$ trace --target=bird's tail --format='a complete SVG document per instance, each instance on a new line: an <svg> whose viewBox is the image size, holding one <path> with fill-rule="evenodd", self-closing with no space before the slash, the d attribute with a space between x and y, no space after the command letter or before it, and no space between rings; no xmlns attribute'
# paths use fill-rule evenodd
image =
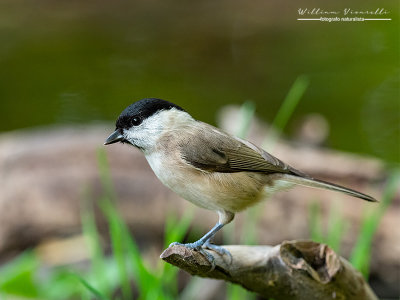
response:
<svg viewBox="0 0 400 300"><path fill-rule="evenodd" d="M370 196L356 191L339 185L308 177L304 177L295 175L284 174L282 179L291 183L311 187L326 189L341 192L345 194L365 200L371 202L377 202L379 201Z"/></svg>

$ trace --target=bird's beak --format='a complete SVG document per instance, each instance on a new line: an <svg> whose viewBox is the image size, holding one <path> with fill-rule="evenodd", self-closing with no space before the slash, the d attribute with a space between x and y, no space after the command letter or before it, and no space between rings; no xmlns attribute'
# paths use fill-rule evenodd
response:
<svg viewBox="0 0 400 300"><path fill-rule="evenodd" d="M104 143L104 145L107 145L122 141L124 138L122 134L121 133L120 129L117 129L108 137Z"/></svg>

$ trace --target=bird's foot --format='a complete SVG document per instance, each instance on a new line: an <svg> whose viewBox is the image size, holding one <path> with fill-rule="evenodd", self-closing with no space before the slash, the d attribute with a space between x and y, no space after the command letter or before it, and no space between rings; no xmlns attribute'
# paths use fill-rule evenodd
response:
<svg viewBox="0 0 400 300"><path fill-rule="evenodd" d="M177 245L183 246L187 248L192 250L196 250L199 251L201 249L202 245L203 244L195 242L193 243L184 243L174 242L169 245L169 247L171 247Z"/></svg>
<svg viewBox="0 0 400 300"><path fill-rule="evenodd" d="M184 243L175 242L170 244L170 247L176 245L180 245L185 247L199 252L205 256L211 264L213 270L215 267L215 258L210 254L206 251L203 249L207 249L212 250L216 252L222 256L226 255L229 259L229 263L231 263L233 259L231 254L229 251L222 247L214 244L211 244L210 241L207 241L203 244L199 242L190 243L182 244Z"/></svg>
<svg viewBox="0 0 400 300"><path fill-rule="evenodd" d="M233 258L232 257L231 253L229 251L222 247L211 243L210 241L206 241L204 245L203 246L204 248L212 250L216 252L222 256L226 255L227 256L229 257L229 263L231 263Z"/></svg>
<svg viewBox="0 0 400 300"><path fill-rule="evenodd" d="M189 249L194 250L199 252L208 260L211 265L211 271L215 269L215 260L213 256L206 251L205 250L202 246L203 246L203 243L193 242L195 243L188 243L184 244L184 243L175 242L173 243L172 243L168 246L171 247L177 245L183 246Z"/></svg>

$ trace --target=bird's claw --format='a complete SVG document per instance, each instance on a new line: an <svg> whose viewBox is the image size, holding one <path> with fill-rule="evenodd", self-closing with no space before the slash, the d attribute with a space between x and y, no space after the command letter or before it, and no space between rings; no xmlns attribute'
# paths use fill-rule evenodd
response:
<svg viewBox="0 0 400 300"><path fill-rule="evenodd" d="M195 243L197 242L192 243L188 243L184 244L184 243L175 242L173 243L172 243L168 246L171 247L177 245L183 246L189 249L194 250L199 252L208 260L211 265L211 267L210 271L214 270L216 265L215 264L215 258L204 249L201 244Z"/></svg>
<svg viewBox="0 0 400 300"><path fill-rule="evenodd" d="M196 243L198 242L182 244L184 243L175 242L170 244L170 247L177 245L180 245L192 250L198 251L199 252L204 256L205 256L212 266L212 271L215 267L215 258L204 249L207 249L212 250L223 256L225 255L229 257L229 263L231 263L233 259L231 254L229 251L222 247L214 244L212 244L208 241L206 241L203 245L199 243Z"/></svg>
<svg viewBox="0 0 400 300"><path fill-rule="evenodd" d="M199 245L195 243L185 243L187 244L176 242L174 242L169 245L169 247L171 247L177 245L183 246L187 248L192 250L196 250L199 251L201 249L202 245Z"/></svg>
<svg viewBox="0 0 400 300"><path fill-rule="evenodd" d="M216 252L222 256L226 255L227 256L229 257L230 263L231 263L233 259L231 253L229 251L222 247L214 244L211 244L208 240L203 246L204 248L212 250Z"/></svg>

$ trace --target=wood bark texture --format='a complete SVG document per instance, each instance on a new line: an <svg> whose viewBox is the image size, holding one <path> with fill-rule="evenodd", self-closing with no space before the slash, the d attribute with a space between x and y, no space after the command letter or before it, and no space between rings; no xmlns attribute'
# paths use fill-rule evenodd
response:
<svg viewBox="0 0 400 300"><path fill-rule="evenodd" d="M298 241L286 241L276 246L243 246L237 245L223 246L232 254L231 258L226 255L223 256L211 250L206 250L215 260L213 266L205 256L200 252L178 245L167 248L160 256L163 260L184 270L193 275L224 280L237 284L268 299L272 298L276 300L291 299L295 300L324 299L369 300L378 299L360 273L356 270L343 258L339 256L326 245L308 241Z"/></svg>

